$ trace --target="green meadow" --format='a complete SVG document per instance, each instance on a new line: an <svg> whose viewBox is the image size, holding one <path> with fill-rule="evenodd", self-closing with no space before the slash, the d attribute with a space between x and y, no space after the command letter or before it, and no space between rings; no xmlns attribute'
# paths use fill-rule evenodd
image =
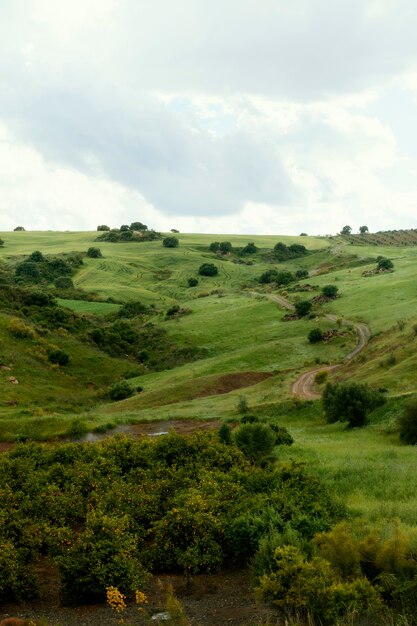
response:
<svg viewBox="0 0 417 626"><path fill-rule="evenodd" d="M237 403L243 395L252 413L276 418L291 431L296 444L277 453L280 457L303 459L348 503L352 515L366 514L371 520L399 516L406 524L413 524L417 514L417 505L412 486L417 480L416 449L400 445L395 423L405 400L416 391L417 330L415 267L417 262L417 249L412 245L398 245L398 239L383 238L384 245L376 245L374 240L345 238L179 234L179 248L163 248L161 241L120 243L96 242L97 232L0 232L5 244L0 250L0 266L13 268L35 250L50 255L84 252L91 246L99 246L102 258L83 258L83 264L73 275L74 286L88 296L85 300L59 293L58 305L87 318L98 318L102 325L113 319L125 301L139 301L153 310L152 317L145 322L163 330L173 347L191 346L199 350L197 357L168 368L140 365L120 355L112 356L58 328L35 338L14 339L7 330L13 312L3 311L0 315L1 362L7 369L0 372L1 405L0 439L44 439L142 421L181 419L215 419L232 423L238 418ZM385 390L389 401L371 417L370 426L347 432L343 424L327 425L323 419L320 401L306 402L292 399L291 385L302 372L324 364L340 363L357 343L355 330L324 318L329 313L348 321L368 323L372 337L364 351L330 376L329 380L357 380ZM269 297L279 293L294 303L315 296L327 284L336 284L341 297L314 307L312 319L284 321L287 311ZM310 275L299 283L312 285L312 292L293 291L290 285L280 290L258 282L261 274L270 268L292 271L307 269ZM270 251L278 241L305 245L309 255L277 264ZM121 401L111 403L105 391L115 382L125 379L141 391ZM311 344L306 337L315 326L323 330L344 330L328 343ZM49 364L46 354L51 345L67 351L71 360L66 368ZM394 272L363 277L362 272L375 268L377 256L389 257L394 263ZM208 250L212 241L231 241L234 253L223 258ZM220 272L214 277L197 276L201 263L214 263ZM240 256L238 249L253 241L259 250L255 254ZM185 314L169 317L167 310L176 304ZM198 278L198 286L188 287L189 277ZM6 379L10 374L20 382L14 386Z"/></svg>

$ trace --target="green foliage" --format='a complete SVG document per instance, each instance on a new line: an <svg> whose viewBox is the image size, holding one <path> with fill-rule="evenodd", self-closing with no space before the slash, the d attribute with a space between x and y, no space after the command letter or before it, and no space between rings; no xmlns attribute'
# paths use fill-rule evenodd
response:
<svg viewBox="0 0 417 626"><path fill-rule="evenodd" d="M198 285L198 279L194 277L189 277L187 280L188 287L194 287Z"/></svg>
<svg viewBox="0 0 417 626"><path fill-rule="evenodd" d="M123 304L120 308L117 314L117 318L132 318L144 315L145 313L149 312L149 308L146 305L139 301L128 301Z"/></svg>
<svg viewBox="0 0 417 626"><path fill-rule="evenodd" d="M9 322L7 328L10 334L14 337L18 339L33 338L37 335L33 327L28 325L22 320L18 318L12 318Z"/></svg>
<svg viewBox="0 0 417 626"><path fill-rule="evenodd" d="M98 225L97 227L97 231L110 231L110 227L106 225Z"/></svg>
<svg viewBox="0 0 417 626"><path fill-rule="evenodd" d="M67 352L64 351L59 349L53 349L55 350L50 350L48 354L48 359L52 364L56 364L62 366L66 366L69 362L70 358Z"/></svg>
<svg viewBox="0 0 417 626"><path fill-rule="evenodd" d="M169 236L169 237L164 238L162 242L164 247L170 248L174 248L178 247L179 243L179 241L177 237L173 236Z"/></svg>
<svg viewBox="0 0 417 626"><path fill-rule="evenodd" d="M398 419L399 432L401 441L406 444L413 445L417 444L417 399L414 398L405 405L402 415Z"/></svg>
<svg viewBox="0 0 417 626"><path fill-rule="evenodd" d="M110 388L108 393L109 397L112 401L119 401L127 398L133 395L133 391L131 387L128 382L124 381L119 381Z"/></svg>
<svg viewBox="0 0 417 626"><path fill-rule="evenodd" d="M59 289L73 289L74 285L72 279L68 276L60 276L56 278L54 283L56 288Z"/></svg>
<svg viewBox="0 0 417 626"><path fill-rule="evenodd" d="M291 272L272 270L274 269L265 271L260 277L258 281L262 284L266 284L274 282L279 286L283 286L288 284L293 281L294 281L295 277Z"/></svg>
<svg viewBox="0 0 417 626"><path fill-rule="evenodd" d="M308 277L309 275L309 273L307 269L300 269L296 271L295 275L296 279L303 279Z"/></svg>
<svg viewBox="0 0 417 626"><path fill-rule="evenodd" d="M198 273L203 276L214 276L218 274L218 267L211 263L203 263L199 268Z"/></svg>
<svg viewBox="0 0 417 626"><path fill-rule="evenodd" d="M377 268L380 270L389 270L393 269L394 265L393 263L390 259L382 257L381 259L380 257L377 263Z"/></svg>
<svg viewBox="0 0 417 626"><path fill-rule="evenodd" d="M37 263L30 261L26 261L19 263L16 267L15 272L15 276L23 278L29 278L36 282L41 276Z"/></svg>
<svg viewBox="0 0 417 626"><path fill-rule="evenodd" d="M249 410L249 408L247 400L245 396L239 396L239 398L237 404L237 410L239 414L245 415Z"/></svg>
<svg viewBox="0 0 417 626"><path fill-rule="evenodd" d="M350 428L364 426L367 420L368 413L384 403L384 398L381 393L373 390L366 384L351 383L345 384L335 384L327 383L323 395L322 402L327 421L330 423L338 421L347 421Z"/></svg>
<svg viewBox="0 0 417 626"><path fill-rule="evenodd" d="M231 427L227 424L222 424L218 431L219 435L219 439L223 444L227 445L231 445L233 440Z"/></svg>
<svg viewBox="0 0 417 626"><path fill-rule="evenodd" d="M4 243L5 243L3 239L0 238L0 247L4 247Z"/></svg>
<svg viewBox="0 0 417 626"><path fill-rule="evenodd" d="M292 445L294 441L293 438L286 428L277 424L271 422L268 424L274 434L275 440L275 445Z"/></svg>
<svg viewBox="0 0 417 626"><path fill-rule="evenodd" d="M328 284L330 285L325 285L322 289L322 293L326 298L330 298L333 299L337 297L338 292L338 288L337 286L333 284Z"/></svg>
<svg viewBox="0 0 417 626"><path fill-rule="evenodd" d="M22 226L18 226L14 228L14 232L18 232L21 231L19 232L25 231L25 228Z"/></svg>
<svg viewBox="0 0 417 626"><path fill-rule="evenodd" d="M216 242L218 241L210 243L209 248L210 251L214 253L217 253L219 250L220 246L220 242Z"/></svg>
<svg viewBox="0 0 417 626"><path fill-rule="evenodd" d="M93 258L98 258L102 257L102 255L101 250L97 247L89 247L86 254L87 254L88 257Z"/></svg>
<svg viewBox="0 0 417 626"><path fill-rule="evenodd" d="M296 312L299 317L304 317L310 314L312 307L312 303L309 301L304 300L299 302L295 303L295 310Z"/></svg>
<svg viewBox="0 0 417 626"><path fill-rule="evenodd" d="M344 235L350 235L351 231L352 231L352 227L348 225L345 225L341 230L341 234Z"/></svg>
<svg viewBox="0 0 417 626"><path fill-rule="evenodd" d="M322 384L327 380L328 376L328 372L324 370L317 372L314 379L316 384Z"/></svg>
<svg viewBox="0 0 417 626"><path fill-rule="evenodd" d="M320 328L315 328L311 330L310 331L308 335L308 341L311 343L317 343L322 341L324 337L323 333Z"/></svg>
<svg viewBox="0 0 417 626"><path fill-rule="evenodd" d="M219 247L219 252L224 255L231 253L232 249L232 245L231 242L220 242Z"/></svg>
<svg viewBox="0 0 417 626"><path fill-rule="evenodd" d="M35 262L37 263L42 262L44 261L44 257L42 253L39 251L35 251L31 253L28 260L31 262Z"/></svg>
<svg viewBox="0 0 417 626"><path fill-rule="evenodd" d="M275 444L275 436L273 431L270 426L260 423L248 423L240 426L235 434L235 441L237 446L241 449L245 456L253 463L258 463L273 451Z"/></svg>
<svg viewBox="0 0 417 626"><path fill-rule="evenodd" d="M361 226L360 225L359 230L360 234L364 234L368 232L369 232L369 230L367 226L365 225Z"/></svg>
<svg viewBox="0 0 417 626"><path fill-rule="evenodd" d="M68 605L101 600L105 598L106 586L115 586L125 593L132 592L136 589L142 587L145 579L144 571L140 561L137 546L137 539L130 529L130 521L128 516L112 515L93 510L87 513L84 530L76 535L56 559L61 575L63 602Z"/></svg>
<svg viewBox="0 0 417 626"><path fill-rule="evenodd" d="M249 242L247 245L242 248L241 253L242 255L253 254L254 254L259 251L258 250L257 246L252 242Z"/></svg>
<svg viewBox="0 0 417 626"><path fill-rule="evenodd" d="M284 261L303 256L307 255L307 249L301 244L292 244L289 246L279 241L274 247L274 256L280 261Z"/></svg>

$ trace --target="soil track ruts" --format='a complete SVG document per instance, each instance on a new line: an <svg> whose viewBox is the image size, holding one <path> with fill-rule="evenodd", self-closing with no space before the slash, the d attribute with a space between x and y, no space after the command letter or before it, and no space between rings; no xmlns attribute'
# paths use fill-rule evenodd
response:
<svg viewBox="0 0 417 626"><path fill-rule="evenodd" d="M370 337L370 332L369 328L366 324L342 319L342 324L354 327L358 337L358 342L355 348L344 357L343 363L318 366L300 375L291 387L292 394L300 399L311 400L319 399L322 396L314 390L314 383L315 375L320 371L324 371L329 372L341 368L343 364L350 361L364 349ZM276 302L281 306L294 312L295 308L292 303L282 296L274 294L266 294L267 298ZM331 314L326 314L325 318L334 322L339 319L338 316Z"/></svg>

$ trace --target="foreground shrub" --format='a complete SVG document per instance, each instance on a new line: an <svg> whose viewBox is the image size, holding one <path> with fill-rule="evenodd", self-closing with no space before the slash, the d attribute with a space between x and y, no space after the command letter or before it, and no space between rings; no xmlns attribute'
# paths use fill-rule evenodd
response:
<svg viewBox="0 0 417 626"><path fill-rule="evenodd" d="M270 454L275 446L275 434L269 425L258 423L247 423L242 425L241 425L235 434L235 440L236 444L242 451L247 458L253 463L259 463L261 459Z"/></svg>
<svg viewBox="0 0 417 626"><path fill-rule="evenodd" d="M130 592L143 585L145 576L142 566L139 560L137 538L129 529L129 521L127 516L117 516L105 515L96 511L91 511L87 516L84 530L78 535L56 559L61 576L63 602L68 605L95 600L100 601L106 597L106 588L110 585L118 587L124 592Z"/></svg>
<svg viewBox="0 0 417 626"><path fill-rule="evenodd" d="M404 406L403 414L399 417L398 421L400 437L401 441L407 444L413 445L417 444L417 399L414 399Z"/></svg>
<svg viewBox="0 0 417 626"><path fill-rule="evenodd" d="M65 351L58 349L53 349L55 350L51 350L48 354L48 360L53 364L57 364L61 366L66 366L69 362L70 357L69 356Z"/></svg>

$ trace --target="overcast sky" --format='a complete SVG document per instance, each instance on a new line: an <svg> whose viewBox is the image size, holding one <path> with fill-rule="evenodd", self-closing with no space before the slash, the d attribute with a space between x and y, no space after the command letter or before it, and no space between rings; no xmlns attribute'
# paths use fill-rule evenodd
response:
<svg viewBox="0 0 417 626"><path fill-rule="evenodd" d="M137 0L0 0L0 230L9 230L20 224L28 229L89 230L103 223L114 226L139 220L163 232L175 227L183 232L309 234L337 233L343 225L368 225L370 230L417 227L417 2L411 0Z"/></svg>

